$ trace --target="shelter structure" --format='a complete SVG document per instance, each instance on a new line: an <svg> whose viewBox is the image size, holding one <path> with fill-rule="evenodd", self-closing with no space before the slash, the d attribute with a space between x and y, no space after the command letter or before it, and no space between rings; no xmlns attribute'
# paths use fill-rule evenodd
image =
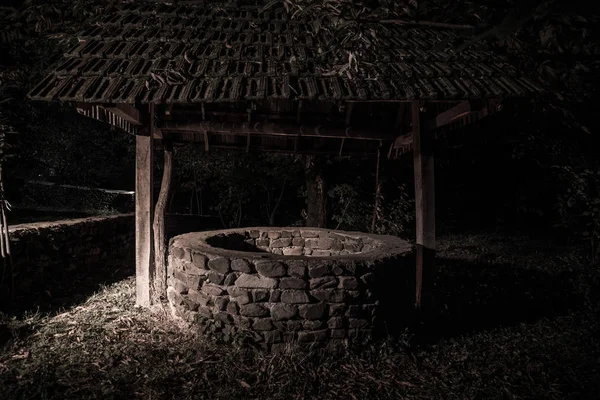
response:
<svg viewBox="0 0 600 400"><path fill-rule="evenodd" d="M174 1L169 3L137 2L117 6L88 25L65 55L65 60L29 93L30 99L73 104L80 113L108 123L136 136L136 247L137 303L148 306L164 288L164 210L170 181L171 143L200 142L206 152L216 147L246 151L272 151L296 154L329 154L333 155L376 154L382 147L391 156L408 151L413 151L416 203L416 305L420 305L424 271L432 270L435 255L434 138L439 129L471 122L498 110L503 98L535 95L543 89L512 66L505 57L495 54L479 43L457 53L452 50L462 31L433 24L355 21L361 34L355 40L342 44L329 29L318 29L306 19L293 19L283 7L275 6L265 10L253 5ZM163 146L165 153L165 171L157 204L152 200L154 147Z"/></svg>

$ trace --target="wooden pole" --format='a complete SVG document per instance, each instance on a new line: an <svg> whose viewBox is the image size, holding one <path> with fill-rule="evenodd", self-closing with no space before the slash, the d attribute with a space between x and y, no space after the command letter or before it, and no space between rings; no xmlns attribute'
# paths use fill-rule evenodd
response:
<svg viewBox="0 0 600 400"><path fill-rule="evenodd" d="M2 168L0 165L0 243L0 250L4 268L0 276L0 287L4 282L4 278L6 273L10 274L10 291L11 301L15 301L16 290L15 279L16 273L14 265L12 262L10 246L10 234L8 228L6 213L7 209L7 203L5 199L4 183L2 173Z"/></svg>
<svg viewBox="0 0 600 400"><path fill-rule="evenodd" d="M153 144L154 122L154 104L150 104L150 123L148 136L136 135L136 213L135 217L136 229L136 303L141 306L151 306L151 282L153 265L152 252L152 219L153 197L152 193L153 189Z"/></svg>
<svg viewBox="0 0 600 400"><path fill-rule="evenodd" d="M172 169L173 155L172 146L169 141L163 141L164 155L163 174L159 196L155 207L153 227L155 256L155 271L155 276L152 277L153 300L157 300L161 297L166 298L167 280L167 255L165 227L165 222L167 207L167 203L169 198L172 178Z"/></svg>
<svg viewBox="0 0 600 400"><path fill-rule="evenodd" d="M326 182L323 169L326 160L322 157L311 155L305 156L305 174L307 193L307 218L306 225L312 227L325 228L327 223L326 204Z"/></svg>
<svg viewBox="0 0 600 400"><path fill-rule="evenodd" d="M434 178L433 132L421 130L420 111L420 101L413 101L411 107L415 188L416 224L416 279L415 306L421 309L423 289L423 275L427 275L426 288L430 287L435 261L435 213Z"/></svg>
<svg viewBox="0 0 600 400"><path fill-rule="evenodd" d="M380 141L377 151L376 176L375 181L375 196L374 207L372 217L371 229L371 233L375 233L375 230L378 217L381 199L381 193L380 170L380 158L381 152L382 142Z"/></svg>

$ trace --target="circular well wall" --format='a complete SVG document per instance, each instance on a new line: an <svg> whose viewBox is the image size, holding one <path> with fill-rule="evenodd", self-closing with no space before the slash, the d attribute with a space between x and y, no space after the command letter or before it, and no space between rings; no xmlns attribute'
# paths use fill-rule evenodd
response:
<svg viewBox="0 0 600 400"><path fill-rule="evenodd" d="M263 347L276 349L290 342L324 345L367 340L371 338L378 321L382 290L387 270L407 269L406 257L413 249L409 243L396 237L312 228L259 228L251 228L189 233L172 238L169 247L167 295L174 314L190 322L198 323L211 331L231 337L237 332L244 332Z"/></svg>

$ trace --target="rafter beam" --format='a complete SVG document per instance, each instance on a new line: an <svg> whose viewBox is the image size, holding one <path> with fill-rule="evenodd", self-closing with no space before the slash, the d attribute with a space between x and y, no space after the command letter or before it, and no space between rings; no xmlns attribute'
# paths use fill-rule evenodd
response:
<svg viewBox="0 0 600 400"><path fill-rule="evenodd" d="M135 116L128 113L118 107L104 107L106 111L107 111L136 126L141 126L142 124L139 119L139 117L135 119Z"/></svg>
<svg viewBox="0 0 600 400"><path fill-rule="evenodd" d="M434 130L436 129L452 123L471 114L478 114L478 119L482 118L489 114L488 102L480 101L463 101L457 105L439 114L433 119L426 123L425 128L429 130Z"/></svg>
<svg viewBox="0 0 600 400"><path fill-rule="evenodd" d="M441 113L435 118L424 124L423 129L428 131L432 131L438 128L457 122L470 116L475 116L469 122L475 122L501 109L500 101L495 99L491 99L483 102L466 101L462 102L450 109ZM397 136L388 154L390 157L392 149L399 150L404 153L412 150L413 144L413 135L411 133Z"/></svg>

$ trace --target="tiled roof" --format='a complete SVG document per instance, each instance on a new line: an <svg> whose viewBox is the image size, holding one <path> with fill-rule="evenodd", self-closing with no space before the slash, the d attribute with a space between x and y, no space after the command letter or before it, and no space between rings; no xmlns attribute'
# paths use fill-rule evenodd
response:
<svg viewBox="0 0 600 400"><path fill-rule="evenodd" d="M66 52L64 61L29 94L32 99L69 101L129 103L137 102L174 103L225 102L244 100L279 99L362 100L464 99L531 95L543 90L532 80L523 76L501 56L495 55L479 44L455 55L447 46L457 39L456 31L405 26L362 23L363 45L360 50L352 48L329 50L330 34L324 30L313 32L312 25L300 20L291 20L283 8L272 8L262 13L255 7L192 6L136 3L123 6L95 21L78 36L79 42ZM340 67L348 64L353 55L358 62L340 72Z"/></svg>

